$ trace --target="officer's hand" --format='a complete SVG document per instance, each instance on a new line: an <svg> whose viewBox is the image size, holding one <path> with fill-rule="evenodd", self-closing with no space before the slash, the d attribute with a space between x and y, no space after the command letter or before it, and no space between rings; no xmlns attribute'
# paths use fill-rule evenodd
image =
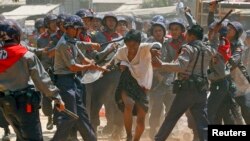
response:
<svg viewBox="0 0 250 141"><path fill-rule="evenodd" d="M112 45L112 49L115 50L119 47L119 44L117 43L113 43Z"/></svg>
<svg viewBox="0 0 250 141"><path fill-rule="evenodd" d="M100 67L102 66L98 66L94 64L89 64L87 65L89 70L96 70L106 72L110 71L105 67L107 66Z"/></svg>
<svg viewBox="0 0 250 141"><path fill-rule="evenodd" d="M157 57L153 57L152 59L152 63L153 67L158 68L160 68L162 65L163 64L161 60Z"/></svg>
<svg viewBox="0 0 250 141"><path fill-rule="evenodd" d="M222 26L222 24L216 24L213 31L215 32L213 33L218 33Z"/></svg>
<svg viewBox="0 0 250 141"><path fill-rule="evenodd" d="M188 7L186 7L184 8L185 12L191 13L191 9Z"/></svg>
<svg viewBox="0 0 250 141"><path fill-rule="evenodd" d="M161 55L161 51L157 49L151 49L150 51L152 56L155 57L160 57Z"/></svg>
<svg viewBox="0 0 250 141"><path fill-rule="evenodd" d="M100 50L101 47L100 44L96 43L92 43L91 47L93 48L91 49L98 50L96 51Z"/></svg>
<svg viewBox="0 0 250 141"><path fill-rule="evenodd" d="M65 105L63 101L61 100L55 100L56 108L59 112L66 110L65 109Z"/></svg>
<svg viewBox="0 0 250 141"><path fill-rule="evenodd" d="M44 47L46 48L37 49L40 51L44 54L47 54L48 52L49 47Z"/></svg>
<svg viewBox="0 0 250 141"><path fill-rule="evenodd" d="M55 54L55 49L48 51L48 53L47 53L49 58L54 58Z"/></svg>
<svg viewBox="0 0 250 141"><path fill-rule="evenodd" d="M216 1L212 1L211 3L210 1L209 8L209 12L215 12L217 4L217 2Z"/></svg>

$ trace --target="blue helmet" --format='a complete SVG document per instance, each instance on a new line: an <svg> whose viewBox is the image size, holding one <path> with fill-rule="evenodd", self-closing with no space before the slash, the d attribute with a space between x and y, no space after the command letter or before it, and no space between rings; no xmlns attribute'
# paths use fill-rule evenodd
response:
<svg viewBox="0 0 250 141"><path fill-rule="evenodd" d="M121 16L117 16L117 18L118 22L122 22L122 21L127 23L128 25L128 21L125 17Z"/></svg>
<svg viewBox="0 0 250 141"><path fill-rule="evenodd" d="M152 24L156 22L166 23L165 22L165 18L161 15L157 15L153 17L151 21L151 25Z"/></svg>
<svg viewBox="0 0 250 141"><path fill-rule="evenodd" d="M230 22L227 24L233 26L236 31L236 38L238 38L242 35L244 30L243 31L243 27L241 23L236 21L232 21L234 22Z"/></svg>
<svg viewBox="0 0 250 141"><path fill-rule="evenodd" d="M44 27L45 27L44 24L44 19L42 18L40 18L36 20L35 23L34 27L38 30L39 28Z"/></svg>
<svg viewBox="0 0 250 141"><path fill-rule="evenodd" d="M105 14L102 21L103 26L106 26L106 19L109 17L113 18L113 20L114 18L117 24L118 22L118 20L115 14L111 13L107 13L109 14Z"/></svg>
<svg viewBox="0 0 250 141"><path fill-rule="evenodd" d="M47 29L49 27L49 23L52 21L56 21L57 19L57 15L53 14L49 14L45 16L44 21L44 25Z"/></svg>
<svg viewBox="0 0 250 141"><path fill-rule="evenodd" d="M80 28L84 28L84 24L82 20L79 16L75 15L74 15L67 17L64 22L64 26L65 28L69 27Z"/></svg>
<svg viewBox="0 0 250 141"><path fill-rule="evenodd" d="M182 32L185 32L185 21L184 23L183 19L176 18L174 19L173 20L169 22L169 27L168 25L169 28L169 30L172 25L176 25L176 24L181 26L182 30Z"/></svg>
<svg viewBox="0 0 250 141"><path fill-rule="evenodd" d="M59 14L57 17L57 22L64 22L65 20L69 15L67 14Z"/></svg>
<svg viewBox="0 0 250 141"><path fill-rule="evenodd" d="M221 24L221 27L219 31L220 35L224 37L225 37L228 32L227 28L228 22L226 19L225 22L224 20ZM210 24L208 28L210 29L210 30L215 28L215 27L219 22L219 20L215 20L214 22Z"/></svg>
<svg viewBox="0 0 250 141"><path fill-rule="evenodd" d="M82 18L93 18L94 16L92 12L88 9L81 9L79 10L74 14Z"/></svg>
<svg viewBox="0 0 250 141"><path fill-rule="evenodd" d="M59 27L60 23L64 23L64 22L69 15L65 14L59 14L57 18L57 24Z"/></svg>
<svg viewBox="0 0 250 141"><path fill-rule="evenodd" d="M150 30L150 34L153 35L153 29L156 27L154 26L159 26L163 29L164 33L164 37L166 34L166 26L164 22L158 21L157 22L153 22Z"/></svg>
<svg viewBox="0 0 250 141"><path fill-rule="evenodd" d="M1 21L0 24L0 41L15 40L19 42L20 42L20 38L22 33L22 30L19 24L12 20L3 20L5 21Z"/></svg>

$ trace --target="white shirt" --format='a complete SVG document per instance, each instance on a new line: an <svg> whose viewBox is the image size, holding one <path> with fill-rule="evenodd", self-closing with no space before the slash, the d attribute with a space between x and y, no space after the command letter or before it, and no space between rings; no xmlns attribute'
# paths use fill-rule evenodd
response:
<svg viewBox="0 0 250 141"><path fill-rule="evenodd" d="M140 86L146 89L151 89L153 77L153 73L152 60L151 56L150 49L156 44L161 47L161 45L162 44L154 42L156 43L141 43L138 50L136 55L131 62L128 59L128 48L125 46L119 49L116 54L114 60L115 58L116 63L120 62L122 66L123 65L126 65L129 69L132 75L137 81Z"/></svg>

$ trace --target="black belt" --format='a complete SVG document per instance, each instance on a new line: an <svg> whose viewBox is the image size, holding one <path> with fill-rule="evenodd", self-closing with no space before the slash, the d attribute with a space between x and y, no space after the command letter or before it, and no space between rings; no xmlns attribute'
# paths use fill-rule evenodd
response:
<svg viewBox="0 0 250 141"><path fill-rule="evenodd" d="M216 80L211 81L211 83L218 83L222 82L231 78L231 77L232 76L228 75L223 78Z"/></svg>
<svg viewBox="0 0 250 141"><path fill-rule="evenodd" d="M11 95L16 97L17 96L24 95L22 94L27 94L28 90L35 87L31 86L28 86L28 87L21 89L13 91L8 90L3 92L0 92L0 97L9 96Z"/></svg>
<svg viewBox="0 0 250 141"><path fill-rule="evenodd" d="M55 79L60 78L58 77L63 77L76 78L77 76L77 74L73 73L71 74L55 74Z"/></svg>

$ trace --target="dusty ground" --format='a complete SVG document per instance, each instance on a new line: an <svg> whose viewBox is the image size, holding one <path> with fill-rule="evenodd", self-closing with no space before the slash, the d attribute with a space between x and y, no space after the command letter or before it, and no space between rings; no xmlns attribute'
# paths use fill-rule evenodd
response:
<svg viewBox="0 0 250 141"><path fill-rule="evenodd" d="M183 116L179 121L177 126L175 128L173 132L173 135L166 141L192 141L192 136L193 136L191 131L188 127L187 129L187 121L185 116ZM43 131L44 141L48 141L52 138L53 134L54 136L55 128L51 131L46 130L46 128L47 118L41 114L41 119ZM100 136L99 134L98 139L98 141L110 141L111 139L107 136ZM144 133L143 138L142 137L141 141L152 141L148 138L147 133L147 129ZM11 130L11 141L15 141L15 135L12 129ZM106 120L104 119L106 118L101 118L102 124L103 125L105 125ZM4 130L0 129L0 137L4 136L3 135L3 131ZM82 137L78 136L79 139L82 139L80 138ZM124 141L125 141L125 139L121 140ZM0 139L1 141L1 137Z"/></svg>

